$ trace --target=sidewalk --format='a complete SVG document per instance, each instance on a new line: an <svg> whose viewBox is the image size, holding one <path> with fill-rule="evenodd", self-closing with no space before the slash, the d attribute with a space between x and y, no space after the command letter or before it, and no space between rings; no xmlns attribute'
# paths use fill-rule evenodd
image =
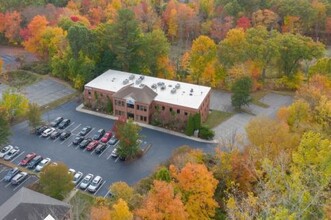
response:
<svg viewBox="0 0 331 220"><path fill-rule="evenodd" d="M191 140L199 142L204 143L216 144L218 142L215 140L210 141L208 140L204 140L199 138L186 136L187 135L177 132L173 131L163 128L155 126L148 124L141 123L137 122L134 122L137 124L142 127L143 127L154 130L169 134L177 136ZM82 104L76 108L76 111L80 112L97 116L113 120L117 120L119 118L114 116L98 112L92 111L93 110L84 109L84 105Z"/></svg>

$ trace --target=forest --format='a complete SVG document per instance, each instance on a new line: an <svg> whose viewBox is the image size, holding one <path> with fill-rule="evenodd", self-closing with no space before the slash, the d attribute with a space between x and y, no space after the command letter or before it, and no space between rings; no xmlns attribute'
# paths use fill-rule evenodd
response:
<svg viewBox="0 0 331 220"><path fill-rule="evenodd" d="M22 61L22 69L30 70L43 74L50 74L69 82L78 90L82 90L85 83L109 69L114 69L209 86L213 88L229 90L235 81L243 77L252 78L253 91L265 89L295 91L294 102L290 106L279 109L276 119L256 117L246 127L248 142L241 142L245 150L239 150L240 137L236 135L235 140L225 140L210 154L184 146L177 149L169 159L158 167L153 174L133 186L120 182L112 184L111 189L114 196L110 199L96 198L89 212L91 219L177 219L330 219L331 207L331 58L325 56L327 45L331 43L331 0L133 0L0 0L0 44L22 47L39 57L38 63L26 64Z"/></svg>

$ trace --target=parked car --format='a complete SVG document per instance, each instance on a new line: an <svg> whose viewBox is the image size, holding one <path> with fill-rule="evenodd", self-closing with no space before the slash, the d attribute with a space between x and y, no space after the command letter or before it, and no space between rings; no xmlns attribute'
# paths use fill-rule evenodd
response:
<svg viewBox="0 0 331 220"><path fill-rule="evenodd" d="M99 129L93 137L93 140L98 140L105 134L105 130L103 129Z"/></svg>
<svg viewBox="0 0 331 220"><path fill-rule="evenodd" d="M21 172L17 174L11 179L11 184L16 185L17 185L23 181L28 175L29 174L25 172Z"/></svg>
<svg viewBox="0 0 331 220"><path fill-rule="evenodd" d="M84 139L85 138L81 136L77 136L73 141L73 143L72 141L73 145L79 145Z"/></svg>
<svg viewBox="0 0 331 220"><path fill-rule="evenodd" d="M117 158L118 156L118 148L114 148L111 154L112 157Z"/></svg>
<svg viewBox="0 0 331 220"><path fill-rule="evenodd" d="M24 158L19 164L21 166L26 166L36 155L36 153L31 153L27 154Z"/></svg>
<svg viewBox="0 0 331 220"><path fill-rule="evenodd" d="M68 174L70 174L74 175L76 172L74 169L70 168L68 170Z"/></svg>
<svg viewBox="0 0 331 220"><path fill-rule="evenodd" d="M85 138L79 145L79 146L81 149L85 149L86 147L92 140L91 138Z"/></svg>
<svg viewBox="0 0 331 220"><path fill-rule="evenodd" d="M49 127L45 125L40 125L42 126L37 127L35 130L36 135L40 135Z"/></svg>
<svg viewBox="0 0 331 220"><path fill-rule="evenodd" d="M82 181L79 186L81 189L86 189L93 179L94 175L92 174L87 174Z"/></svg>
<svg viewBox="0 0 331 220"><path fill-rule="evenodd" d="M51 162L51 159L50 158L46 158L44 159L36 166L35 171L38 172L39 172Z"/></svg>
<svg viewBox="0 0 331 220"><path fill-rule="evenodd" d="M63 117L57 117L55 120L50 123L50 126L54 127L54 128L58 126L64 119Z"/></svg>
<svg viewBox="0 0 331 220"><path fill-rule="evenodd" d="M90 142L86 148L87 151L91 151L94 150L99 143L99 141L98 140L94 140Z"/></svg>
<svg viewBox="0 0 331 220"><path fill-rule="evenodd" d="M88 191L93 193L97 191L96 190L101 186L103 180L102 177L98 176L96 176L88 187Z"/></svg>
<svg viewBox="0 0 331 220"><path fill-rule="evenodd" d="M58 126L58 128L63 129L69 126L69 125L71 121L70 119L63 119L62 121Z"/></svg>
<svg viewBox="0 0 331 220"><path fill-rule="evenodd" d="M53 133L56 129L52 127L51 128L47 128L44 132L43 130L42 137L47 137L51 135L51 133Z"/></svg>
<svg viewBox="0 0 331 220"><path fill-rule="evenodd" d="M73 179L72 183L73 182L76 186L77 185L79 181L83 178L83 173L79 171L77 171L74 176Z"/></svg>
<svg viewBox="0 0 331 220"><path fill-rule="evenodd" d="M21 150L17 147L13 147L13 149L8 152L4 157L5 158L3 159L8 161L12 159L18 155L20 151Z"/></svg>
<svg viewBox="0 0 331 220"><path fill-rule="evenodd" d="M96 148L95 152L98 154L100 154L106 149L107 145L103 143L99 143Z"/></svg>
<svg viewBox="0 0 331 220"><path fill-rule="evenodd" d="M92 129L92 127L91 126L87 126L83 128L79 133L80 136L84 136L88 134Z"/></svg>
<svg viewBox="0 0 331 220"><path fill-rule="evenodd" d="M35 157L28 163L27 168L30 169L35 169L38 164L43 160L43 157L40 155L39 155Z"/></svg>
<svg viewBox="0 0 331 220"><path fill-rule="evenodd" d="M2 158L10 152L13 148L13 146L12 145L8 145L3 148L2 149L0 152L0 158Z"/></svg>
<svg viewBox="0 0 331 220"><path fill-rule="evenodd" d="M112 136L112 132L108 131L108 133L107 131L101 139L102 144L103 143L107 143L110 139Z"/></svg>
<svg viewBox="0 0 331 220"><path fill-rule="evenodd" d="M65 131L61 133L60 138L62 140L64 140L68 138L71 134L71 132L69 131Z"/></svg>
<svg viewBox="0 0 331 220"><path fill-rule="evenodd" d="M10 169L4 178L4 180L8 182L11 181L12 178L20 172L19 168L15 167L15 168Z"/></svg>
<svg viewBox="0 0 331 220"><path fill-rule="evenodd" d="M61 131L57 129L50 135L51 140L52 139L55 139L59 137L61 135Z"/></svg>
<svg viewBox="0 0 331 220"><path fill-rule="evenodd" d="M118 142L118 139L114 136L116 135L113 135L108 142L108 144L113 146L114 145Z"/></svg>

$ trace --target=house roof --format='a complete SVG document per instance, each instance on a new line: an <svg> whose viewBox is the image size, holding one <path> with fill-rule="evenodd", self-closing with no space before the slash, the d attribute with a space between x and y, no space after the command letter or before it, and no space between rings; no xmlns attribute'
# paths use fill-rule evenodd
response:
<svg viewBox="0 0 331 220"><path fill-rule="evenodd" d="M70 205L61 201L57 200L45 195L23 187L17 192L3 204L0 208L0 219L7 220L20 219L31 220L43 220L49 215L56 219L64 219L70 209Z"/></svg>
<svg viewBox="0 0 331 220"><path fill-rule="evenodd" d="M114 70L108 70L85 85L85 89L98 89L103 90L110 91L115 93L120 91L124 87L143 88L146 86L148 87L157 94L154 99L156 101L162 102L179 106L182 106L195 109L198 109L212 88L209 87L164 79L125 72ZM138 93L143 90L136 90L137 94Z"/></svg>
<svg viewBox="0 0 331 220"><path fill-rule="evenodd" d="M133 87L130 85L122 88L117 92L113 95L113 97L125 99L132 99L136 102L139 102L149 104L152 102L157 95L157 93L147 86L139 87Z"/></svg>

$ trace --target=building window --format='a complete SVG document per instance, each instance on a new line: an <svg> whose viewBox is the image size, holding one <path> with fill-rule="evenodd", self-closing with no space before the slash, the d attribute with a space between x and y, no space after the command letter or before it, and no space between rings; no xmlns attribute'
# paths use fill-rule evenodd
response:
<svg viewBox="0 0 331 220"><path fill-rule="evenodd" d="M134 104L127 103L127 107L130 108L134 108Z"/></svg>
<svg viewBox="0 0 331 220"><path fill-rule="evenodd" d="M146 123L147 120L147 117L145 116L144 115L143 119Z"/></svg>
<svg viewBox="0 0 331 220"><path fill-rule="evenodd" d="M143 116L140 116L140 120L143 121Z"/></svg>
<svg viewBox="0 0 331 220"><path fill-rule="evenodd" d="M189 114L186 112L184 112L184 115L187 116Z"/></svg>
<svg viewBox="0 0 331 220"><path fill-rule="evenodd" d="M177 109L177 114L180 114L180 109Z"/></svg>
<svg viewBox="0 0 331 220"><path fill-rule="evenodd" d="M88 94L91 95L91 91L89 89Z"/></svg>
<svg viewBox="0 0 331 220"><path fill-rule="evenodd" d="M138 111L140 107L140 105L137 105L136 108Z"/></svg>
<svg viewBox="0 0 331 220"><path fill-rule="evenodd" d="M165 109L165 107L163 105L162 108L163 112Z"/></svg>
<svg viewBox="0 0 331 220"><path fill-rule="evenodd" d="M171 113L173 110L172 108L169 109Z"/></svg>

